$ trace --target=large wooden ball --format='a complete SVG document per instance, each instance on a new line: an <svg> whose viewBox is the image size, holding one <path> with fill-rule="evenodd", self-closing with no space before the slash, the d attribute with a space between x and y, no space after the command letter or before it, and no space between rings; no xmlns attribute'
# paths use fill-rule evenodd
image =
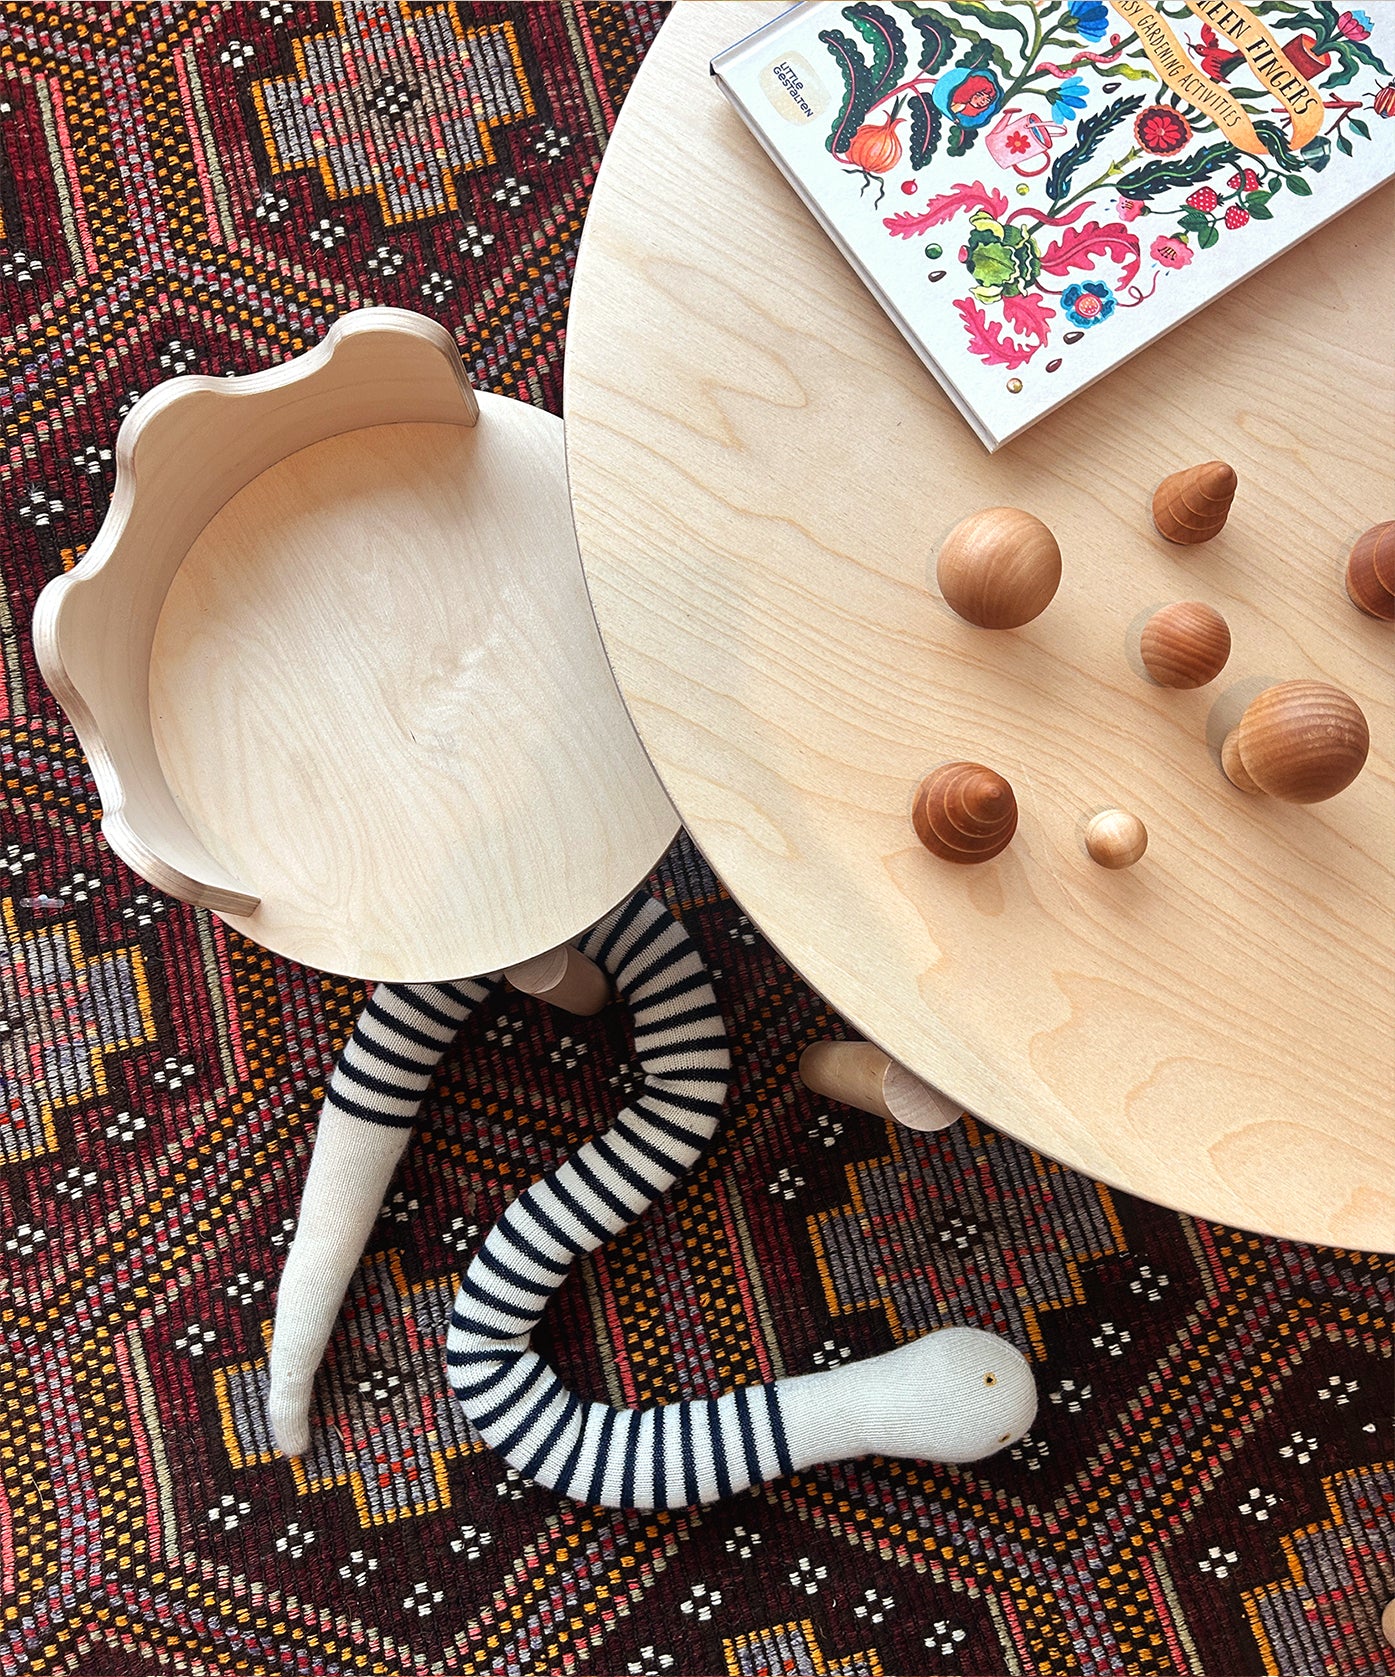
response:
<svg viewBox="0 0 1395 1677"><path fill-rule="evenodd" d="M956 761L941 765L923 780L917 790L912 809L912 824L921 843L940 859L963 864L981 863L997 856L1012 840L1019 816L1011 784L994 770L973 761Z"/></svg>
<svg viewBox="0 0 1395 1677"><path fill-rule="evenodd" d="M1389 621L1395 619L1395 520L1369 527L1353 544L1346 569L1346 585L1349 596L1359 609L1371 616Z"/></svg>
<svg viewBox="0 0 1395 1677"><path fill-rule="evenodd" d="M1270 687L1252 702L1222 747L1222 763L1226 773L1241 790L1262 792L1284 801L1305 804L1327 800L1351 784L1365 763L1370 744L1367 722L1357 703L1338 688L1316 680L1295 680Z"/></svg>
<svg viewBox="0 0 1395 1677"><path fill-rule="evenodd" d="M1231 652L1231 635L1224 617L1212 607L1200 601L1180 601L1160 609L1150 617L1141 634L1140 657L1150 676L1162 686L1179 689L1191 689L1207 684L1219 674Z"/></svg>
<svg viewBox="0 0 1395 1677"><path fill-rule="evenodd" d="M1062 567L1060 549L1052 533L1040 519L1017 507L992 507L973 514L959 522L945 539L937 558L937 580L944 599L956 613L977 626L990 629L1016 628L1036 618L1048 606L1060 583Z"/></svg>

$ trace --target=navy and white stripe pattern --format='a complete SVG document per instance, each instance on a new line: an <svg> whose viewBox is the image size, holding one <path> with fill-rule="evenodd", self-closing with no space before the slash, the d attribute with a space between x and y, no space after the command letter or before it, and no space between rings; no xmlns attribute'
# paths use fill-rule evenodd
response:
<svg viewBox="0 0 1395 1677"><path fill-rule="evenodd" d="M690 1169L715 1132L731 1069L725 1030L705 969L685 930L659 902L640 893L596 926L578 947L608 972L631 1005L643 1090L610 1127L517 1197L490 1231L461 1282L447 1335L447 1372L466 1414L482 1437L525 1477L586 1503L635 1508L679 1507L710 1500L818 1462L871 1453L964 1463L980 1460L1024 1435L1036 1411L1035 1383L1027 1360L1010 1343L971 1327L943 1328L865 1362L736 1390L722 1397L628 1410L578 1398L530 1346L530 1337L574 1261L620 1232ZM341 1300L436 1066L469 1013L490 995L496 977L448 984L379 986L357 1024L331 1081L277 1310L268 1406L273 1437L289 1456L308 1448L310 1391Z"/></svg>
<svg viewBox="0 0 1395 1677"><path fill-rule="evenodd" d="M474 1427L524 1477L586 1503L639 1508L676 1507L718 1498L791 1470L774 1384L739 1389L720 1398L627 1410L577 1398L528 1342L573 1261L616 1235L691 1168L715 1132L731 1069L726 1033L705 968L685 930L660 903L641 893L600 922L578 946L608 972L633 1008L635 1045L643 1075L643 1090L610 1127L517 1197L491 1231L463 1277L446 1342L448 1377Z"/></svg>
<svg viewBox="0 0 1395 1677"><path fill-rule="evenodd" d="M367 1001L333 1071L326 1093L325 1107L377 1124L408 1129L414 1124L434 1071L467 1019L499 986L501 974L434 984L379 984Z"/></svg>

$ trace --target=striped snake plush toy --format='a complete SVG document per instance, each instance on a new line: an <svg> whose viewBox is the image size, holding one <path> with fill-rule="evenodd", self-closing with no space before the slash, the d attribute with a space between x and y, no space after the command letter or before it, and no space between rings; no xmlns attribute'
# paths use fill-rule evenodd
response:
<svg viewBox="0 0 1395 1677"><path fill-rule="evenodd" d="M676 1507L710 1500L817 1463L873 1453L966 1464L1020 1439L1035 1418L1036 1389L1026 1358L1004 1339L967 1326L942 1329L859 1363L735 1390L722 1397L626 1409L574 1395L530 1345L530 1337L574 1260L618 1234L689 1170L715 1132L731 1069L725 1029L704 964L683 927L661 903L641 891L597 924L577 946L608 973L631 1008L644 1088L609 1127L517 1197L489 1232L461 1281L447 1336L446 1373L474 1429L522 1476L586 1503L637 1508ZM465 1020L493 992L498 977L441 984L379 984L364 1008L331 1077L293 1241L279 1291L271 1356L270 1423L278 1447L289 1456L307 1451L311 1388L346 1290L435 1069Z"/></svg>

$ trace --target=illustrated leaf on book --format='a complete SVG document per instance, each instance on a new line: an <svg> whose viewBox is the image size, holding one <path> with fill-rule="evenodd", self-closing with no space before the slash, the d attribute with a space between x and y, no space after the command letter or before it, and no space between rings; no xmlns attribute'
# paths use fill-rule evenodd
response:
<svg viewBox="0 0 1395 1677"><path fill-rule="evenodd" d="M1138 241L1122 223L1102 224L1092 222L1070 230L1046 247L1041 256L1042 270L1060 277L1075 269L1093 271L1095 256L1108 256L1121 265L1121 271L1116 284L1123 286L1129 284L1138 272L1141 258Z"/></svg>
<svg viewBox="0 0 1395 1677"><path fill-rule="evenodd" d="M913 26L922 36L922 44L919 59L919 68L922 73L935 74L948 62L956 43L956 35L943 22L932 17L922 16L913 20Z"/></svg>
<svg viewBox="0 0 1395 1677"><path fill-rule="evenodd" d="M1319 135L1298 153L1289 146L1286 134L1274 123L1266 119L1254 122L1255 130L1276 162L1286 170L1299 171L1305 168L1319 173L1326 168L1331 159L1331 147L1327 136Z"/></svg>
<svg viewBox="0 0 1395 1677"><path fill-rule="evenodd" d="M989 320L981 306L969 298L956 300L953 306L962 318L968 335L970 351L989 365L1016 369L1026 364L1047 339L1049 331L1046 321L1056 313L1033 295L1001 299L1005 318L1013 328L1027 336L1029 341L1021 344L1003 336L1003 323Z"/></svg>
<svg viewBox="0 0 1395 1677"><path fill-rule="evenodd" d="M907 97L907 108L911 125L908 158L910 167L917 170L924 167L936 151L941 131L941 117L927 90L916 88Z"/></svg>
<svg viewBox="0 0 1395 1677"><path fill-rule="evenodd" d="M983 211L999 222L1006 216L1009 206L1007 198L995 188L990 190L980 182L955 185L949 192L931 198L923 210L903 212L884 218L884 225L893 237L912 238L965 212Z"/></svg>
<svg viewBox="0 0 1395 1677"><path fill-rule="evenodd" d="M1143 103L1143 95L1139 94L1114 101L1095 114L1082 120L1078 126L1075 144L1058 156L1045 183L1047 195L1054 203L1067 196L1075 170L1092 156L1104 138L1128 116L1134 113Z"/></svg>
<svg viewBox="0 0 1395 1677"><path fill-rule="evenodd" d="M1159 159L1122 176L1116 183L1118 192L1123 196L1136 199L1148 199L1178 186L1195 184L1213 173L1224 163L1233 163L1238 155L1235 147L1226 141L1208 145L1187 156L1174 159Z"/></svg>
<svg viewBox="0 0 1395 1677"><path fill-rule="evenodd" d="M994 29L1012 29L1021 37L1023 57L1030 55L1031 48L1025 25L1017 18L1005 11L990 11L978 0L942 0L949 9L986 27ZM990 59L1004 75L1010 78L1014 72L1002 50L994 43L988 41L973 30L960 25L957 31L957 37L983 49L983 56L974 62L985 65Z"/></svg>
<svg viewBox="0 0 1395 1677"><path fill-rule="evenodd" d="M860 46L839 30L821 30L818 39L827 47L841 71L844 87L842 106L826 142L827 148L836 158L842 156L873 105L899 85L906 68L906 51L901 33L887 14L865 0L857 0L856 4L842 9L842 16L853 25L872 52L870 65Z"/></svg>

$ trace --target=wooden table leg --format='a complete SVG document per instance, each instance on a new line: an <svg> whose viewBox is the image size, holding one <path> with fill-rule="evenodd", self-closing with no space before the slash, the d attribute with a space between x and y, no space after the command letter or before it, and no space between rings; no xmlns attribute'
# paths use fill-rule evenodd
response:
<svg viewBox="0 0 1395 1677"><path fill-rule="evenodd" d="M572 945L563 945L507 969L503 975L516 988L552 1005L579 1016L589 1016L600 1012L613 997L613 989L608 975Z"/></svg>
<svg viewBox="0 0 1395 1677"><path fill-rule="evenodd" d="M824 1041L810 1045L801 1056L798 1074L807 1087L816 1093L919 1131L944 1130L963 1116L963 1108L936 1089L918 1079L872 1043Z"/></svg>

